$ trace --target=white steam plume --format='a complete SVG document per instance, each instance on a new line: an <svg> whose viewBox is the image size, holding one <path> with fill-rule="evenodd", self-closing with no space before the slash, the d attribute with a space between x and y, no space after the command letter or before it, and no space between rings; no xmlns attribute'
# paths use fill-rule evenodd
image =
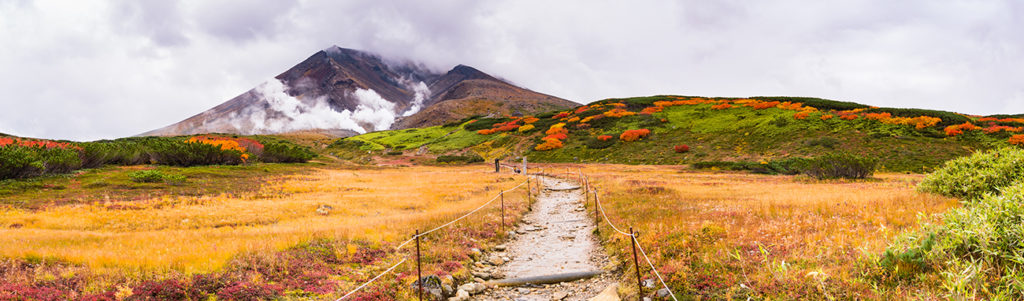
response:
<svg viewBox="0 0 1024 301"><path fill-rule="evenodd" d="M256 87L252 92L267 105L246 107L240 114L232 114L229 119L231 126L244 134L253 134L276 133L313 129L334 129L351 130L361 134L370 131L387 130L394 123L396 115L394 103L388 101L371 89L358 89L349 95L359 101L354 111L348 110L336 111L328 103L325 97L307 99L292 97L286 93L286 86L278 79L271 79ZM213 123L203 126L215 126Z"/></svg>
<svg viewBox="0 0 1024 301"><path fill-rule="evenodd" d="M403 117L409 116L416 113L422 109L423 103L426 98L430 93L428 86L424 82L420 81L414 84L411 80L403 79L402 82L405 86L413 90L414 92L414 99L411 106L407 111L402 114Z"/></svg>

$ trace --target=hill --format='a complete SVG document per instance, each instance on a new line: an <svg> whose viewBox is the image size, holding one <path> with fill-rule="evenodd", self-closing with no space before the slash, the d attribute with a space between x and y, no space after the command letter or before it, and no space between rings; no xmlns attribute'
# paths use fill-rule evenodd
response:
<svg viewBox="0 0 1024 301"><path fill-rule="evenodd" d="M980 150L1011 143L1013 137L1024 129L1024 119L1002 116L981 117L949 112L915 109L880 108L854 103L812 98L781 97L715 98L676 96L654 96L603 100L566 111L555 111L528 117L470 118L446 125L366 134L336 141L329 150L339 157L364 159L384 153L426 156L458 155L470 157L474 154L469 148L490 141L489 147L507 147L510 157L526 156L533 162L584 162L646 164L698 164L702 166L722 168L747 168L789 158L814 156L825 153L845 152L878 158L881 170L919 172L931 170L942 162Z"/></svg>
<svg viewBox="0 0 1024 301"><path fill-rule="evenodd" d="M568 108L579 105L570 101L520 88L471 67L459 65L444 73L439 73L414 62L400 62L366 52L334 46L316 53L283 73L236 97L211 109L166 127L140 134L144 136L169 136L211 133L256 134L284 133L298 131L318 130L342 137L356 134L395 128L436 125L476 114L528 114L547 110Z"/></svg>

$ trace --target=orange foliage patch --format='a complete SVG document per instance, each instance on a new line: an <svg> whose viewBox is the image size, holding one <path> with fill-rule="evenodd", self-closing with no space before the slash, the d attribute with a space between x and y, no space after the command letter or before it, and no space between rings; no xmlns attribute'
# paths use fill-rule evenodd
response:
<svg viewBox="0 0 1024 301"><path fill-rule="evenodd" d="M821 120L828 120L834 117L834 115L828 114L820 116Z"/></svg>
<svg viewBox="0 0 1024 301"><path fill-rule="evenodd" d="M601 135L596 138L601 141L606 141L613 138L613 136L609 135Z"/></svg>
<svg viewBox="0 0 1024 301"><path fill-rule="evenodd" d="M50 149L57 148L66 149L83 150L79 147L70 143L62 142L58 142L47 140L38 140L14 138L0 138L0 147L11 145L15 145L23 147L34 147Z"/></svg>
<svg viewBox="0 0 1024 301"><path fill-rule="evenodd" d="M751 102L744 105L747 106L757 110L772 108L778 107L781 103L777 101L770 101L768 102L758 101L755 100Z"/></svg>
<svg viewBox="0 0 1024 301"><path fill-rule="evenodd" d="M636 114L635 112L631 112L623 109L618 108L614 108L616 109L613 109L603 113L604 116L617 118L634 115Z"/></svg>
<svg viewBox="0 0 1024 301"><path fill-rule="evenodd" d="M1024 145L1024 135L1012 135L1008 140L1009 143L1015 145Z"/></svg>
<svg viewBox="0 0 1024 301"><path fill-rule="evenodd" d="M569 116L569 113L567 112L562 112L553 116L552 119L559 119L564 118Z"/></svg>
<svg viewBox="0 0 1024 301"><path fill-rule="evenodd" d="M798 112L793 115L794 118L799 120L803 120L810 116L808 112Z"/></svg>
<svg viewBox="0 0 1024 301"><path fill-rule="evenodd" d="M659 106L656 106L652 107L648 107L643 109L640 113L640 114L649 115L654 114L652 113L662 112L663 108L664 107Z"/></svg>
<svg viewBox="0 0 1024 301"><path fill-rule="evenodd" d="M533 117L525 117L527 118L523 118L522 120L524 123L525 124L530 124L539 121L539 118Z"/></svg>
<svg viewBox="0 0 1024 301"><path fill-rule="evenodd" d="M969 122L966 122L962 124L948 126L943 130L947 136L954 136L958 135L963 134L963 131L968 130L979 130L979 127Z"/></svg>
<svg viewBox="0 0 1024 301"><path fill-rule="evenodd" d="M730 104L726 103L722 103L722 104L713 105L712 104L711 109L719 110L728 109L734 107Z"/></svg>
<svg viewBox="0 0 1024 301"><path fill-rule="evenodd" d="M624 132L619 136L620 140L628 142L635 141L642 139L650 134L650 130L646 129L638 129L636 130L628 130Z"/></svg>

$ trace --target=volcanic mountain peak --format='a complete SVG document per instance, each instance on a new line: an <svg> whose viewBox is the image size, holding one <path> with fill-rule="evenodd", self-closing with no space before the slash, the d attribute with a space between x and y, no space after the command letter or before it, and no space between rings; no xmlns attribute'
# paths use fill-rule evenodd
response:
<svg viewBox="0 0 1024 301"><path fill-rule="evenodd" d="M332 46L316 53L272 79L218 106L177 123L141 135L183 135L207 133L268 134L307 130L327 130L352 134L396 128L441 124L470 115L514 112L527 113L576 106L573 102L519 88L467 65L458 65L446 73L438 73L420 64L409 61L389 60L369 52ZM470 98L477 104L465 109L459 104L467 102ZM441 102L458 101L438 107Z"/></svg>

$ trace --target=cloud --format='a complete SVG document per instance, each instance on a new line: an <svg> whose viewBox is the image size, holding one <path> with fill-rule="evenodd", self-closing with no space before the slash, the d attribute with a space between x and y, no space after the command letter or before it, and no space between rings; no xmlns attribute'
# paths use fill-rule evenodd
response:
<svg viewBox="0 0 1024 301"><path fill-rule="evenodd" d="M793 1L678 1L660 0L631 3L612 1L406 1L382 0L331 1L323 0L285 1L72 1L41 0L37 1L0 1L0 79L0 132L30 136L87 140L128 136L170 124L214 106L256 86L330 44L376 52L388 58L415 60L435 70L446 70L457 64L469 65L537 91L583 102L613 97L665 94L724 96L781 95L812 96L859 102L881 106L930 108L980 114L1024 112L1020 78L1024 78L1024 4L1018 1L961 2L856 0L819 2ZM377 121L381 113L370 100L360 116Z"/></svg>

